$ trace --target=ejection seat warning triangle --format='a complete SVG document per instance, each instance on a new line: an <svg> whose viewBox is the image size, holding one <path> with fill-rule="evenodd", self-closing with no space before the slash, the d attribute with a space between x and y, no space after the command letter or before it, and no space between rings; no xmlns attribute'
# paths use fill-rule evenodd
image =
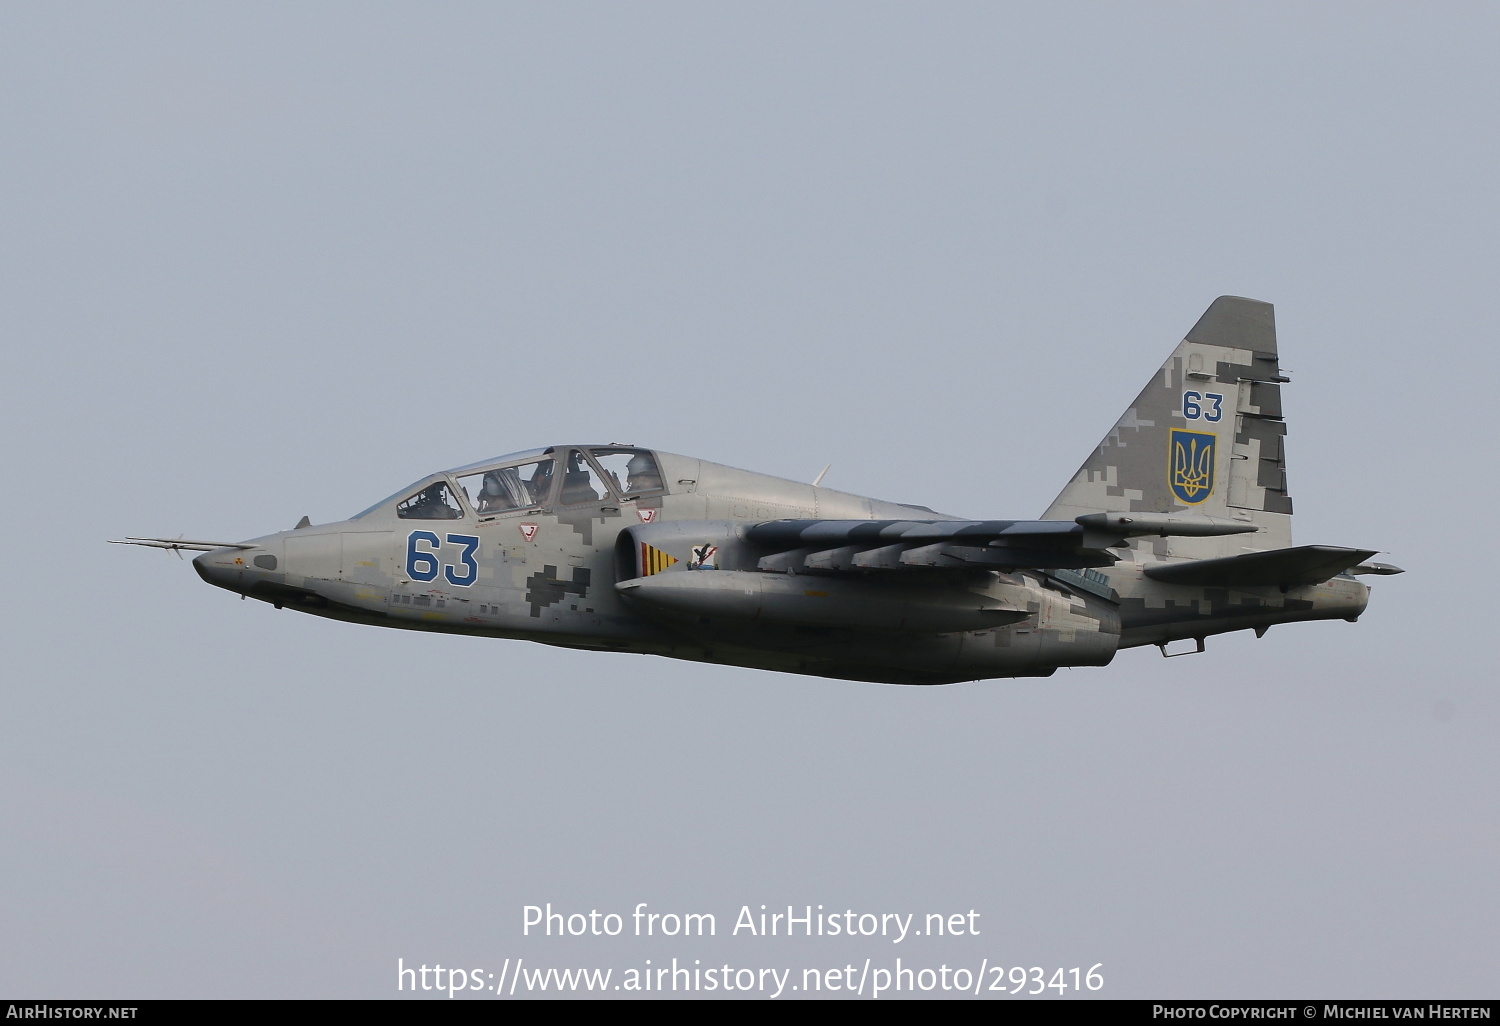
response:
<svg viewBox="0 0 1500 1026"><path fill-rule="evenodd" d="M520 523L518 526L525 540L529 542L534 539L538 531L538 525L534 523Z"/></svg>
<svg viewBox="0 0 1500 1026"><path fill-rule="evenodd" d="M645 523L651 523L655 518L657 511L655 508L637 508L636 512L640 520Z"/></svg>

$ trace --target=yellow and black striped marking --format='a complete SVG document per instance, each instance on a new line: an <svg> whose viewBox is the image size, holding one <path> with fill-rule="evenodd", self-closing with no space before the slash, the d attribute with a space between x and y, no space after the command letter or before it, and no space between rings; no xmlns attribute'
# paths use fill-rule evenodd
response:
<svg viewBox="0 0 1500 1026"><path fill-rule="evenodd" d="M663 571L672 565L678 562L678 559L661 550L643 542L640 545L640 560L641 576L649 576Z"/></svg>

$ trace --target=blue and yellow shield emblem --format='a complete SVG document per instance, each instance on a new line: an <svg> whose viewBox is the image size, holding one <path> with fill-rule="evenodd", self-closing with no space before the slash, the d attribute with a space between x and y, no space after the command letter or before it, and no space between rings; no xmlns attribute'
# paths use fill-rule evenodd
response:
<svg viewBox="0 0 1500 1026"><path fill-rule="evenodd" d="M1172 493L1184 504L1199 504L1206 500L1212 491L1214 478L1216 434L1170 429L1169 441L1168 477Z"/></svg>

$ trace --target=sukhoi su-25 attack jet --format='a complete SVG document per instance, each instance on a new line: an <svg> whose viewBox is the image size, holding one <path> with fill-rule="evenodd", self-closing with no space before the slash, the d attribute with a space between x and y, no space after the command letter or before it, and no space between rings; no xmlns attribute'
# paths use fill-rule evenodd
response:
<svg viewBox="0 0 1500 1026"><path fill-rule="evenodd" d="M1369 591L1354 575L1399 573L1399 568L1369 561L1375 550L1292 543L1279 363L1271 304L1225 296L1212 304L1038 520L972 520L723 466L701 459L619 444L553 445L432 474L344 522L297 528L234 544L132 537L131 543L197 551L195 570L210 584L284 608L368 625L528 640L570 648L640 653L861 681L925 684L1052 674L1058 667L1108 665L1119 649L1181 641L1200 652L1208 635L1307 620L1359 618Z"/></svg>

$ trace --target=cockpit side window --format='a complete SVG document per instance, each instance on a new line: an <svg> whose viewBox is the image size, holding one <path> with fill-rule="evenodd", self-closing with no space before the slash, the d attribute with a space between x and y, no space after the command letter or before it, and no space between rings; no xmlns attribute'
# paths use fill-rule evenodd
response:
<svg viewBox="0 0 1500 1026"><path fill-rule="evenodd" d="M547 504L552 493L554 477L555 461L550 458L536 463L529 477L524 472L529 468L523 468L523 475L526 479L526 487L533 506L543 506Z"/></svg>
<svg viewBox="0 0 1500 1026"><path fill-rule="evenodd" d="M568 505L596 502L609 497L609 492L581 450L573 449L568 451L559 504Z"/></svg>
<svg viewBox="0 0 1500 1026"><path fill-rule="evenodd" d="M544 506L549 499L554 472L554 460L546 459L518 466L494 469L460 477L459 483L474 509L481 516Z"/></svg>
<svg viewBox="0 0 1500 1026"><path fill-rule="evenodd" d="M397 517L403 519L426 520L448 520L461 518L463 514L447 483L441 481L429 485L400 503L397 508Z"/></svg>
<svg viewBox="0 0 1500 1026"><path fill-rule="evenodd" d="M612 448L608 449L592 449L591 453L621 496L632 496L661 491L665 486L655 457L648 451L636 449Z"/></svg>

